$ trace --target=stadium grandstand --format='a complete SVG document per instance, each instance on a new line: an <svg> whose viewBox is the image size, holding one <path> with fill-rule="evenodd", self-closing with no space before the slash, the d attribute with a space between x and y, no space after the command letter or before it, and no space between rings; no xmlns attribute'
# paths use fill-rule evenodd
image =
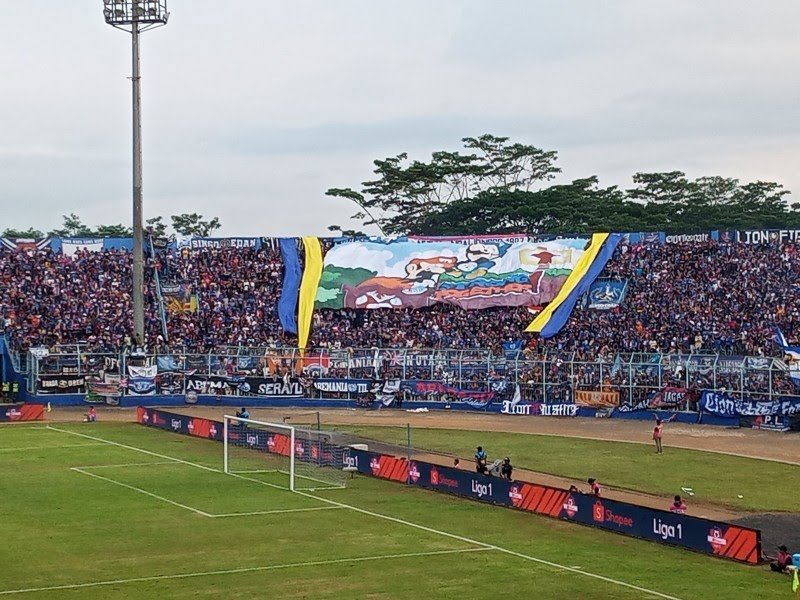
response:
<svg viewBox="0 0 800 600"><path fill-rule="evenodd" d="M408 258L405 278L363 277L335 291L350 300L331 299L327 282L344 272L333 253L361 243L352 239L321 240L325 269L317 294L305 359L299 360L297 329L280 316L279 304L288 298L290 306L296 305L300 282L286 276L286 263L303 271L302 239L239 238L231 240L189 240L149 246L146 274L146 347L138 350L168 358L185 371L197 367L207 375L252 375L306 377L336 377L362 383L359 389L390 381L436 382L426 392L417 384L417 395L429 400L509 399L517 391L528 401L571 404L581 392L613 392L621 396L612 402L632 407L659 401L665 389L680 390L680 408L697 410L698 393L709 389L759 401L796 393L785 345L775 343L776 330L792 341L798 334L800 311L795 303L800 277L797 242L779 234L754 245L735 232L715 233L680 241L657 234L622 235L557 332L546 335L523 333L536 314L554 298L570 267L545 247L559 241L552 236L524 237L537 253L524 284L542 293L477 304L428 295L423 305L374 301L391 296L391 285L426 285L435 278L438 294L451 281L483 281L501 262L497 247L510 252L522 237L461 241L467 260L428 265L429 259ZM109 375L100 356L128 356L135 350L130 331L130 252L123 241L95 240L91 244L55 239L31 243L6 241L0 254L0 312L8 347L23 363L29 350L44 349L51 357L73 353L81 364L79 371L90 378ZM378 348L383 358L341 361L324 368L308 368L308 357L347 351L366 356ZM568 252L573 262L589 241L579 237ZM186 366L190 355L222 357ZM346 271L374 274L381 270L366 264ZM428 358L396 360L397 351ZM241 387L226 385L221 392L238 395ZM414 395L414 386L406 386L406 400ZM246 361L234 358L242 354L254 356ZM381 285L364 292L373 280ZM448 354L449 360L429 358ZM50 372L42 363L38 373Z"/></svg>

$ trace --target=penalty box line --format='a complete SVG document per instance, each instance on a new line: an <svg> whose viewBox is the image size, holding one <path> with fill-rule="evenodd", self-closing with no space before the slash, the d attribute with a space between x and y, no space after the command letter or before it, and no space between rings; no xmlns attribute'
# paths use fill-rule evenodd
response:
<svg viewBox="0 0 800 600"><path fill-rule="evenodd" d="M339 509L339 507L329 505L318 507L287 509L278 509L232 513L213 514L169 499L135 486L130 485L105 476L90 472L89 469L134 467L156 465L179 464L219 473L223 472L205 466L126 445L88 435L52 427L51 430L96 440L98 445L112 445L143 453L167 460L161 462L139 463L128 463L112 465L96 465L77 467L72 466L70 470L119 486L160 501L186 510L207 518L227 518L241 516L250 516L310 512ZM265 482L261 483L285 491L289 491L283 487Z"/></svg>
<svg viewBox="0 0 800 600"><path fill-rule="evenodd" d="M278 514L308 512L326 510L335 510L340 508L335 506L328 506L292 509L277 509L261 511L215 514L209 513L201 510L169 499L135 486L118 481L111 478L99 475L86 470L86 467L72 467L70 470L119 486L147 496L165 503L178 507L207 518L221 518ZM180 464L173 462L166 463L143 463L123 465L103 465L103 467L138 466L149 465Z"/></svg>
<svg viewBox="0 0 800 600"><path fill-rule="evenodd" d="M331 505L337 506L376 518L393 522L420 530L468 543L481 548L494 550L541 565L548 566L554 569L590 578L641 592L653 597L661 598L665 600L680 600L682 599L661 592L573 567L557 563L463 536L436 529L394 517L378 513L300 491L294 493ZM79 433L48 426L53 430L102 442L168 460L174 458L132 446ZM258 484L286 490L268 482L231 473L227 475L254 482ZM179 459L173 459L185 464L206 470L221 473L222 471L202 465Z"/></svg>
<svg viewBox="0 0 800 600"><path fill-rule="evenodd" d="M0 590L0 595L6 595L86 588L179 579L250 573L286 569L323 566L384 560L423 557L488 551L490 548L468 548L466 549L458 549L383 555L301 562L221 570L141 577L74 584L70 584L33 588L23 588L11 590Z"/></svg>

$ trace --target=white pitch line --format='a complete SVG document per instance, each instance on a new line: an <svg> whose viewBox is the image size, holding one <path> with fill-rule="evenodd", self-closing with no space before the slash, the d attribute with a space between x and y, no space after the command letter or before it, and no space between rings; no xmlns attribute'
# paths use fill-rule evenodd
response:
<svg viewBox="0 0 800 600"><path fill-rule="evenodd" d="M67 445L43 446L14 447L8 448L0 448L0 452L32 451L37 450L62 449L101 446L105 444L99 443L91 443Z"/></svg>
<svg viewBox="0 0 800 600"><path fill-rule="evenodd" d="M221 470L173 457L153 452L147 450L101 438L67 430L61 429L56 427L48 426L50 430L72 435L111 445L138 452L173 462L177 462L212 472L219 472ZM285 489L275 485L280 489Z"/></svg>
<svg viewBox="0 0 800 600"><path fill-rule="evenodd" d="M73 467L70 469L85 475L111 483L118 486L123 487L158 500L184 509L205 517L212 517L212 515L203 511L168 499L134 486L117 481L113 479L96 474L89 471L85 471L78 467Z"/></svg>
<svg viewBox="0 0 800 600"><path fill-rule="evenodd" d="M666 600L682 600L677 597L594 573L581 569L577 569L521 553L498 546L425 526L394 517L377 513L339 502L299 491L295 491L296 494L328 504L345 508L373 517L393 522L424 531L479 546L485 549L491 549L536 563L548 566L555 569L573 573L641 592ZM116 446L166 459L171 459L206 470L221 473L223 471L156 453L139 448L70 431L51 427L54 430L103 442ZM286 489L264 481L229 473L227 475L286 491Z"/></svg>
<svg viewBox="0 0 800 600"><path fill-rule="evenodd" d="M91 469L114 468L137 467L159 465L177 465L182 463L171 460L169 461L164 461L144 463L132 463L114 464L92 465L73 467L71 469L82 469L87 470Z"/></svg>
<svg viewBox="0 0 800 600"><path fill-rule="evenodd" d="M386 555L380 555L280 564L222 570L142 577L73 584L68 584L34 588L23 588L11 590L0 590L0 595L6 595L97 587L104 586L178 579L269 571L274 570L333 565L337 564L432 556L480 552L490 550L489 548L469 548L459 549Z"/></svg>
<svg viewBox="0 0 800 600"><path fill-rule="evenodd" d="M274 514L295 513L329 510L340 510L342 507L332 506L324 506L320 507L301 508L293 509L278 509L272 510L237 513L217 514L211 514L210 518L219 518L245 516L266 515Z"/></svg>

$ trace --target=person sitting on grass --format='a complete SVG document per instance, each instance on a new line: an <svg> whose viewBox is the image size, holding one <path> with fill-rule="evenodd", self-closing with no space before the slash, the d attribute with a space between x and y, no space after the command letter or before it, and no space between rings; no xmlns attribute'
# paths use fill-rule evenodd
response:
<svg viewBox="0 0 800 600"><path fill-rule="evenodd" d="M792 556L785 545L781 545L778 547L779 553L773 557L764 554L764 559L771 560L770 567L771 571L782 573L789 573L789 567L792 566Z"/></svg>
<svg viewBox="0 0 800 600"><path fill-rule="evenodd" d="M96 410L94 406L90 406L85 417L84 421L87 422L97 422L97 414Z"/></svg>
<svg viewBox="0 0 800 600"><path fill-rule="evenodd" d="M591 488L591 494L599 498L601 494L601 487L598 481L594 478L589 478L587 481Z"/></svg>
<svg viewBox="0 0 800 600"><path fill-rule="evenodd" d="M513 467L511 463L509 457L505 457L505 458L501 466L501 476L505 479L510 481L512 479Z"/></svg>
<svg viewBox="0 0 800 600"><path fill-rule="evenodd" d="M669 510L674 513L679 514L685 514L687 507L685 503L682 500L680 495L675 495L674 500Z"/></svg>

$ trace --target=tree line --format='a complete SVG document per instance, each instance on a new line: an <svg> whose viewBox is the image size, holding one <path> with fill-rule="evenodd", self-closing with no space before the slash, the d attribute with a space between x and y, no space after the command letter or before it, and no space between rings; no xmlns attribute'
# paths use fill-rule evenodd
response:
<svg viewBox="0 0 800 600"><path fill-rule="evenodd" d="M557 152L511 141L507 138L487 134L476 138L462 138L463 151L436 151L428 161L411 160L406 152L374 162L374 178L361 184L360 188L330 188L325 195L354 203L359 209L351 218L361 221L362 227L376 226L384 235L420 234L425 235L528 233L587 233L597 231L664 231L668 233L694 233L712 230L800 228L800 203L788 204L789 191L778 183L761 181L743 183L734 178L711 176L690 179L682 171L634 173L631 188L603 187L595 175L560 184L549 183L562 171L557 165ZM328 228L343 235L360 235L361 231L334 225Z"/></svg>
<svg viewBox="0 0 800 600"><path fill-rule="evenodd" d="M25 230L8 228L3 231L2 237L14 239L27 238L40 239L46 237L79 238L129 238L133 236L132 228L121 224L103 225L93 227L86 225L78 215L72 213L64 216L61 227L45 232L31 227ZM162 216L146 219L146 230L154 237L160 238L167 237L173 233L184 236L207 237L222 227L219 218L215 217L208 219L197 213L184 213L170 217L170 226L165 222Z"/></svg>

